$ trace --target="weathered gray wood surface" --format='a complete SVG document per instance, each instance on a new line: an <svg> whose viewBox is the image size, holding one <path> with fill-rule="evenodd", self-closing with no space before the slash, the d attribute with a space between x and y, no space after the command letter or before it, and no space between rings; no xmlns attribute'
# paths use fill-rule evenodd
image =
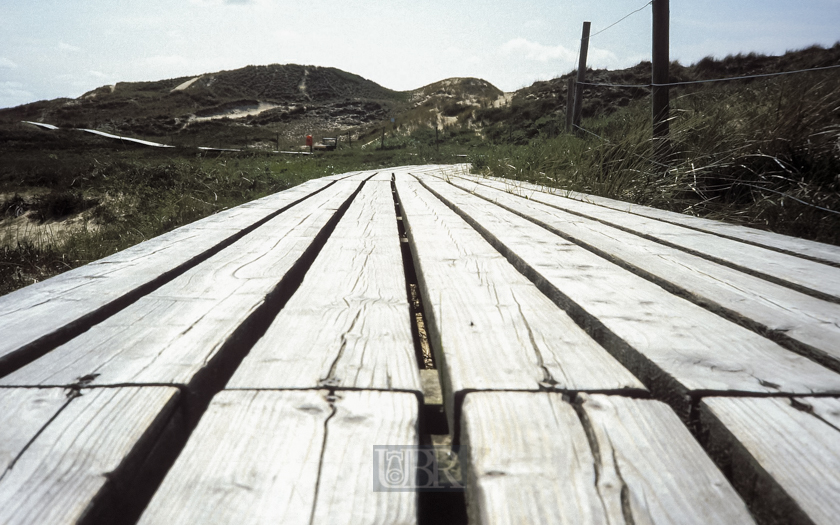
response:
<svg viewBox="0 0 840 525"><path fill-rule="evenodd" d="M0 298L0 325L2 329L0 340L0 374L8 372L28 351L37 350L31 347L46 338L54 336L95 315L102 314L113 304L145 286L153 285L167 274L201 259L204 254L238 234L244 229L327 186L329 181L313 180L288 190L206 218L87 265L6 295Z"/></svg>
<svg viewBox="0 0 840 525"><path fill-rule="evenodd" d="M730 223L702 218L689 215L603 197L524 182L506 181L519 192L528 195L533 190L593 204L616 210L663 221L715 234L720 236L835 265L840 265L840 248L834 246ZM469 176L459 172L458 176L478 180L491 180L499 182L506 182L504 179Z"/></svg>
<svg viewBox="0 0 840 525"><path fill-rule="evenodd" d="M0 523L105 522L139 515L172 464L143 517L143 523L196 522L414 523L418 517L417 493L373 491L373 445L408 445L439 441L445 426L422 418L444 401L454 440L461 439L470 511L476 522L659 523L750 523L751 518L722 471L762 519L821 524L838 513L840 457L840 398L822 396L840 394L840 375L759 335L776 330L775 339L837 357L838 305L740 271L694 248L716 250L716 239L785 258L793 245L764 250L727 234L652 213L632 214L558 197L568 211L471 183L463 167L411 166L338 175L225 212L54 281L37 286L32 306L10 307L8 320L74 305L97 313L52 318L5 356L37 345L42 357L0 379ZM439 370L418 371L411 313L402 257L411 252ZM722 468L717 470L672 409L647 397L644 384L676 409ZM642 237L606 223L620 218L622 214L644 230ZM397 215L403 217L409 243L399 239ZM677 246L678 229L698 246Z"/></svg>
<svg viewBox="0 0 840 525"><path fill-rule="evenodd" d="M769 522L835 524L840 513L840 427L833 426L840 411L840 399L784 398L706 398L701 405L701 420L708 435L713 456L726 469L730 470L733 483L745 497L755 513ZM821 414L834 414L826 420Z"/></svg>
<svg viewBox="0 0 840 525"><path fill-rule="evenodd" d="M337 210L358 189L358 183L340 181L322 192L293 207L219 253L72 340L37 360L0 380L0 385L41 386L67 386L85 378L88 385L155 384L189 385L198 373L205 369L240 326L265 300L300 258Z"/></svg>
<svg viewBox="0 0 840 525"><path fill-rule="evenodd" d="M504 207L534 222L631 270L712 310L726 313L730 318L744 323L835 369L840 369L840 304L824 301L813 297L691 254L629 233L596 221L571 214L532 200L522 198L460 178L452 178L451 183L456 186Z"/></svg>
<svg viewBox="0 0 840 525"><path fill-rule="evenodd" d="M834 302L840 301L840 267L832 266L693 229L592 204L532 190L519 190L518 185L482 179L481 184L508 191L551 206L633 232L637 234L764 278Z"/></svg>
<svg viewBox="0 0 840 525"><path fill-rule="evenodd" d="M442 384L451 430L455 428L456 397L468 391L481 390L537 390L546 388L564 390L608 391L643 388L637 380L509 263L465 222L417 182L401 176L396 182L397 193L411 246L427 316L429 335L436 354L437 367L441 370Z"/></svg>
<svg viewBox="0 0 840 525"><path fill-rule="evenodd" d="M417 399L413 394L386 392L337 392L332 399L327 391L234 391L222 391L217 395L141 519L141 524L248 523L408 524L416 522L416 494L411 492L373 492L373 445L412 445L417 443Z"/></svg>
<svg viewBox="0 0 840 525"><path fill-rule="evenodd" d="M228 384L227 388L264 388L281 389L329 387L392 390L422 392L410 323L410 316L397 223L390 183L368 181L350 206L307 273L299 289L286 304L263 336L252 349Z"/></svg>
<svg viewBox="0 0 840 525"><path fill-rule="evenodd" d="M0 389L0 418L16 418L0 427L0 457L5 465L0 475L0 523L66 524L77 523L100 523L117 519L135 493L147 490L133 485L144 467L143 463L173 418L179 396L177 389L166 387L127 388L80 390L69 399L63 389Z"/></svg>
<svg viewBox="0 0 840 525"><path fill-rule="evenodd" d="M522 269L530 271L534 280L543 282L545 291L574 315L580 324L590 327L601 336L608 349L616 355L661 398L669 401L687 418L689 407L686 395L694 392L729 391L764 393L787 393L840 392L840 375L783 348L777 344L673 294L650 282L494 204L437 179L424 179L432 190L438 193L495 240L498 247Z"/></svg>
<svg viewBox="0 0 840 525"><path fill-rule="evenodd" d="M465 447L462 458L468 484L467 492L471 523L491 524L522 523L641 523L728 524L753 522L743 502L669 407L659 402L604 395L581 396L577 411L557 393L483 392L468 394L464 402L461 435Z"/></svg>

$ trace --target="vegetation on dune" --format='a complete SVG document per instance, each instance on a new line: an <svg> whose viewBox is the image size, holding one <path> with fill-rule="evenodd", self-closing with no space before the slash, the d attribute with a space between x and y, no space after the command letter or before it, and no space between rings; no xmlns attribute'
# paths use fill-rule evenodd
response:
<svg viewBox="0 0 840 525"><path fill-rule="evenodd" d="M344 147L328 154L307 156L279 155L255 151L236 153L201 153L191 148L161 149L124 146L77 132L56 133L20 129L4 133L0 173L0 295L100 258L222 210L283 190L310 179L336 173L401 165L450 161L459 145L453 140L434 147L434 133L404 138L389 132L384 148Z"/></svg>
<svg viewBox="0 0 840 525"><path fill-rule="evenodd" d="M587 86L583 106L583 133L564 134L567 75L507 95L481 79L449 79L409 92L394 92L341 70L296 66L251 67L203 76L184 91L171 91L191 78L103 87L75 100L41 102L0 112L0 295L100 258L200 218L323 175L399 165L462 162L467 154L476 173L532 182L564 190L574 190L739 223L840 245L840 71L835 70L734 82L683 86L672 90L671 147L664 166L652 160L649 89ZM811 48L772 58L751 54L672 67L672 82L821 67L840 63L840 43L829 49ZM131 136L175 144L173 149L142 148L72 130L47 131L19 123L21 119L63 124L46 117L62 115L69 124L80 123ZM352 136L352 147L343 139L337 151L308 156L271 154L271 149L299 149L306 128L322 136ZM647 84L651 75L649 62L621 71L588 71L588 80L599 83ZM197 117L269 103L279 105L252 116L203 120ZM195 146L242 148L240 153L200 152Z"/></svg>
<svg viewBox="0 0 840 525"><path fill-rule="evenodd" d="M652 161L649 99L643 98L583 120L582 125L587 131L575 135L554 133L549 123L565 121L565 112L538 109L545 99L494 110L489 114L509 113L486 127L487 136L498 145L471 160L480 173L533 182L552 187L595 194L641 204L763 228L782 233L840 245L840 71L834 70L732 83L683 87L672 91L671 151L665 167ZM719 67L711 67L708 59L692 67L714 72L733 73L726 63L765 60L772 57L743 56L726 58ZM822 65L826 56L840 63L840 44L828 50L810 49L805 51L822 59L810 62L812 67ZM803 62L781 61L804 67Z"/></svg>

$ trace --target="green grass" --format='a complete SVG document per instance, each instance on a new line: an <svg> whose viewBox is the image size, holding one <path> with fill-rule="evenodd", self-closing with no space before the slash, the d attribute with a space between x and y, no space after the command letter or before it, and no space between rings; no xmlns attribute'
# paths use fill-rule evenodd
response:
<svg viewBox="0 0 840 525"><path fill-rule="evenodd" d="M672 94L671 149L667 170L651 161L650 103L646 100L635 101L607 116L584 120L582 126L600 137L583 133L578 136L564 134L552 139L540 134L524 146L499 144L484 155L476 155L471 159L480 173L527 181L733 222L840 245L840 213L840 200L840 72L825 72L710 88L677 91Z"/></svg>
<svg viewBox="0 0 840 525"><path fill-rule="evenodd" d="M413 138L389 134L382 150L378 141L363 149L360 143L331 152L307 156L284 155L256 152L228 153L202 153L190 148L167 150L125 146L77 134L35 133L31 135L14 135L3 149L0 166L0 241L0 295L101 258L214 213L291 187L307 180L337 173L402 165L456 162L455 152L466 152L464 146L444 135L436 149L432 143L424 136Z"/></svg>

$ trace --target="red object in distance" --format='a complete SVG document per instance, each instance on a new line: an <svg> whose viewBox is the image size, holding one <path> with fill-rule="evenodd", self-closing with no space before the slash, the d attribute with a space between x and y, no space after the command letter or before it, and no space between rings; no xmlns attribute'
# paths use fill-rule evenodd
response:
<svg viewBox="0 0 840 525"><path fill-rule="evenodd" d="M306 138L306 146L312 146L313 144L313 139L312 135L307 135Z"/></svg>

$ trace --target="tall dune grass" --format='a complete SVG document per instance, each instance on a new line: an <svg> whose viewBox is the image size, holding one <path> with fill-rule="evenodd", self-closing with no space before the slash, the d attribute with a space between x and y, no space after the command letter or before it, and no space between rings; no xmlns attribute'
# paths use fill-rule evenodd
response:
<svg viewBox="0 0 840 525"><path fill-rule="evenodd" d="M472 159L482 173L594 194L657 207L744 224L840 245L840 74L834 72L773 79L723 87L686 90L672 94L671 149L665 167L651 160L650 110L647 101L637 101L605 118L584 120L582 126L590 132L533 140L527 147L497 146L486 155Z"/></svg>

